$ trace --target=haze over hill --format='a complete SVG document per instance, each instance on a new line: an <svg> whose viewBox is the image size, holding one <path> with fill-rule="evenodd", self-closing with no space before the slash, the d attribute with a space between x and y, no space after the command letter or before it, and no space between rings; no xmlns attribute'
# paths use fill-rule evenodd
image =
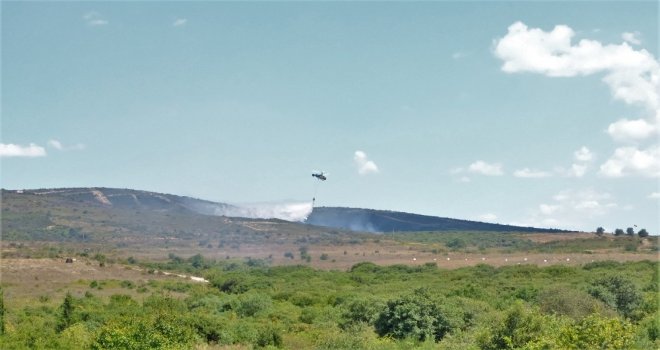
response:
<svg viewBox="0 0 660 350"><path fill-rule="evenodd" d="M415 214L402 212L353 208L321 207L314 209L305 222L313 225L346 229L357 231L372 232L415 231L485 231L508 232L560 232L560 230L497 224Z"/></svg>

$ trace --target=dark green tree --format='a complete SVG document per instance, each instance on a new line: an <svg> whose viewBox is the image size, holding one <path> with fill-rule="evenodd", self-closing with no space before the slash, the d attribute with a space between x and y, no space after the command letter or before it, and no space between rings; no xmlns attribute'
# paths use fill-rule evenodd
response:
<svg viewBox="0 0 660 350"><path fill-rule="evenodd" d="M602 227L598 227L596 231L596 235L599 236L600 236L604 235L605 231L606 230Z"/></svg>
<svg viewBox="0 0 660 350"><path fill-rule="evenodd" d="M614 231L614 235L617 236L619 236L624 235L625 231L624 233L623 229L618 228Z"/></svg>
<svg viewBox="0 0 660 350"><path fill-rule="evenodd" d="M205 260L203 256L199 254L197 254L192 256L188 259L188 260L194 268L199 269L205 266Z"/></svg>
<svg viewBox="0 0 660 350"><path fill-rule="evenodd" d="M58 320L57 326L57 330L59 333L74 323L74 317L75 301L72 295L68 291L60 308L60 316Z"/></svg>
<svg viewBox="0 0 660 350"><path fill-rule="evenodd" d="M641 229L638 233L639 237L647 237L649 234L646 229Z"/></svg>
<svg viewBox="0 0 660 350"><path fill-rule="evenodd" d="M634 236L635 233L634 228L630 227L629 226L626 230L626 234L630 236Z"/></svg>
<svg viewBox="0 0 660 350"><path fill-rule="evenodd" d="M426 290L422 289L418 289L413 293L402 297L398 299L388 301L386 307L378 316L375 322L375 328L377 333L381 336L390 336L397 339L411 338L423 341L430 339L437 341L441 340L451 328L448 320L439 307Z"/></svg>

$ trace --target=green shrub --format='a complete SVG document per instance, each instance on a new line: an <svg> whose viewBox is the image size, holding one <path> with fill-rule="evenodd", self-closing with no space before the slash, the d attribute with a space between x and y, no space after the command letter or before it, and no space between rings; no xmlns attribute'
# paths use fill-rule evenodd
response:
<svg viewBox="0 0 660 350"><path fill-rule="evenodd" d="M441 340L450 329L449 322L436 303L431 298L427 291L419 289L413 293L400 298L388 301L384 310L380 312L375 322L375 328L377 333L381 336L390 336L397 339L412 338L420 341L433 340L437 341Z"/></svg>
<svg viewBox="0 0 660 350"><path fill-rule="evenodd" d="M633 283L629 280L620 276L612 276L600 279L593 283L589 290L590 294L597 299L614 308L625 317L631 317L636 310L642 303L642 296Z"/></svg>

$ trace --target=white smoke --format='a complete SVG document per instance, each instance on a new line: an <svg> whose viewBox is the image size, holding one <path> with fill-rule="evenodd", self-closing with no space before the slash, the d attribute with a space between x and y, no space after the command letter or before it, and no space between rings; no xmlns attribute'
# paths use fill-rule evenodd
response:
<svg viewBox="0 0 660 350"><path fill-rule="evenodd" d="M313 207L311 202L284 202L282 203L259 203L234 205L225 207L218 207L215 211L215 215L260 219L279 219L288 221L299 222L306 220L312 211Z"/></svg>

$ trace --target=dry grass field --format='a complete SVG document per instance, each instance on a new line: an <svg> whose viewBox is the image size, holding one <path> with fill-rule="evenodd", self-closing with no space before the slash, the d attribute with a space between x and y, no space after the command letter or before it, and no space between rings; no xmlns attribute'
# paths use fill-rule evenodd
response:
<svg viewBox="0 0 660 350"><path fill-rule="evenodd" d="M201 247L194 241L183 241L165 246L153 244L139 244L105 250L99 246L87 246L79 243L23 243L19 249L13 244L2 243L3 258L0 265L0 279L7 303L19 305L39 299L43 302L60 299L67 292L82 296L95 280L101 286L94 291L100 296L109 296L117 293L128 294L139 300L153 281L192 282L188 278L156 271L148 271L126 261L131 258L140 262L167 261L172 254L184 258L199 254L210 260L247 259L263 259L274 265L304 265L327 270L347 270L355 264L366 261L381 265L415 265L434 264L443 269L453 269L482 264L497 266L528 264L543 266L558 264L576 266L596 261L611 260L620 262L646 260L659 261L657 251L649 249L652 245L651 240L643 240L638 244L642 248L631 252L620 248L611 248L574 252L515 251L500 249L472 249L450 250L440 244L433 243L403 242L384 238L353 244L346 243L336 244L320 243L316 244L284 243L245 244L223 247ZM40 252L53 250L53 246L59 246L58 250L71 253L83 250L101 252L107 256L107 262L103 266L91 256L77 257L75 263L65 263L66 253L60 253L57 258L38 257ZM544 244L558 242L570 245L572 241L593 239L593 234L579 233L567 235L547 234L535 234L523 236L533 241ZM302 259L299 250L303 245L311 259ZM131 288L125 287L129 281Z"/></svg>

